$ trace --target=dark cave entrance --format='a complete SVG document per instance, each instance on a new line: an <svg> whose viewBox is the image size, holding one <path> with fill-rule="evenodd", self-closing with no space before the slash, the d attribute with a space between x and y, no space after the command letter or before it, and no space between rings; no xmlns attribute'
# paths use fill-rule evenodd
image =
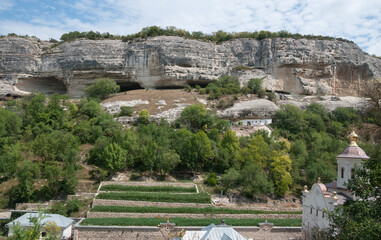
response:
<svg viewBox="0 0 381 240"><path fill-rule="evenodd" d="M120 92L130 91L133 90L144 89L139 83L133 82L117 82L117 83L120 87Z"/></svg>
<svg viewBox="0 0 381 240"><path fill-rule="evenodd" d="M31 78L19 79L17 84L16 85L17 88L22 91L41 93L45 93L47 96L52 95L56 93L61 94L65 94L67 93L67 89L66 85L62 81L55 77L33 77Z"/></svg>

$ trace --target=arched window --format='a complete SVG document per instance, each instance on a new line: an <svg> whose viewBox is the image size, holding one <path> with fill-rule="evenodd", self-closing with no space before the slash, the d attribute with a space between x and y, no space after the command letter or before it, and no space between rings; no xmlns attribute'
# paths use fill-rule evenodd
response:
<svg viewBox="0 0 381 240"><path fill-rule="evenodd" d="M352 167L350 173L350 178L354 177L353 176L354 169Z"/></svg>
<svg viewBox="0 0 381 240"><path fill-rule="evenodd" d="M344 167L342 167L341 170L341 178L344 178Z"/></svg>

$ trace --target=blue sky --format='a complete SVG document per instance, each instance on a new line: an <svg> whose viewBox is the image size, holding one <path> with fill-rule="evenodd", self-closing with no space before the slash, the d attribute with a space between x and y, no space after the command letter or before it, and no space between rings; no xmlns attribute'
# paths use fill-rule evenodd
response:
<svg viewBox="0 0 381 240"><path fill-rule="evenodd" d="M275 0L271 1L261 0L75 0L62 1L48 0L0 0L0 34L4 35L12 33L33 35L45 40L52 38L59 39L63 33L77 30L86 31L90 30L124 35L138 32L144 27L155 25L163 27L172 26L190 31L201 31L205 33L211 33L220 30L231 32L266 30L273 31L286 30L293 33L324 35L346 38L355 42L366 52L381 56L381 0Z"/></svg>

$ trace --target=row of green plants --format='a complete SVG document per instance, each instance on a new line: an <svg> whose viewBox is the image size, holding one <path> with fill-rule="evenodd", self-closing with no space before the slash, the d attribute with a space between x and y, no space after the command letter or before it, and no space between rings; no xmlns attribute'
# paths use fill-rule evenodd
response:
<svg viewBox="0 0 381 240"><path fill-rule="evenodd" d="M157 226L161 223L166 222L166 219L160 218L88 218L81 222L81 225L107 226ZM222 219L214 218L203 218L199 219L193 218L171 218L169 222L174 223L178 226L206 226L212 224L220 224ZM260 223L265 222L265 219L236 219L228 218L224 219L226 224L233 226L258 226ZM267 221L272 223L276 226L292 226L299 227L302 223L301 219L268 219Z"/></svg>
<svg viewBox="0 0 381 240"><path fill-rule="evenodd" d="M165 186L139 186L119 185L103 185L100 190L103 191L118 191L139 192L168 192L189 193L195 193L197 188L193 187L185 187Z"/></svg>
<svg viewBox="0 0 381 240"><path fill-rule="evenodd" d="M156 192L152 193L130 192L123 193L115 192L110 192L106 193L99 193L96 197L96 199L124 200L139 201L165 202L170 202L193 203L211 203L211 199L210 195L206 193L190 194L175 194Z"/></svg>
<svg viewBox="0 0 381 240"><path fill-rule="evenodd" d="M301 214L301 211L264 211L260 210L238 209L225 208L211 207L206 207L202 208L196 207L178 207L174 208L168 207L141 207L119 206L95 206L89 211L94 212L116 212L139 213L178 213L201 214Z"/></svg>

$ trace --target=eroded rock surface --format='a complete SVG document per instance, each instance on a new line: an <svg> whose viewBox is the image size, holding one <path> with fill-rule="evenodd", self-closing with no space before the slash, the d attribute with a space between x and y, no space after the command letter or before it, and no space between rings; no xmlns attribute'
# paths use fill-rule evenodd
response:
<svg viewBox="0 0 381 240"><path fill-rule="evenodd" d="M81 96L84 88L93 83L96 78L107 77L115 79L123 90L146 88L173 88L182 87L188 84L199 84L204 86L222 75L237 75L243 84L253 77L262 78L265 87L269 90L310 95L347 95L358 96L361 92L362 84L368 79L381 77L381 61L366 54L356 44L334 40L278 39L265 39L260 41L252 39L239 39L219 44L166 36L124 42L117 40L77 40L54 47L49 43L32 38L2 37L0 43L0 95L17 94L17 90L8 86L15 86L22 91L44 92L50 94L55 92L66 93L75 97Z"/></svg>

